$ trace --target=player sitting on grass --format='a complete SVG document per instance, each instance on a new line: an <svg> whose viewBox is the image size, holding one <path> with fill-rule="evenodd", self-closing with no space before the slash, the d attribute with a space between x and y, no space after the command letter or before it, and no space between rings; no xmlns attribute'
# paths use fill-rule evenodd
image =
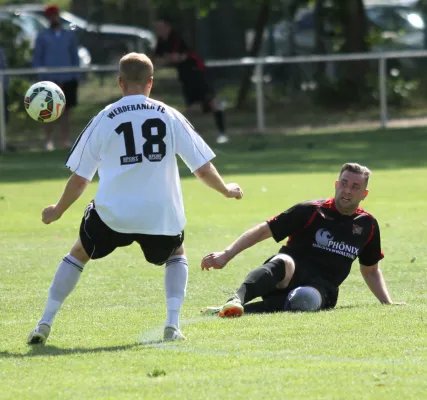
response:
<svg viewBox="0 0 427 400"><path fill-rule="evenodd" d="M172 28L170 20L164 17L159 17L155 24L155 29L158 39L154 57L155 62L161 65L173 65L177 70L179 79L182 85L182 89L187 107L187 112L200 109L204 112L212 112L218 132L216 140L218 144L228 143L229 138L226 134L224 112L217 99L205 65L202 59L193 51L188 46L179 33Z"/></svg>
<svg viewBox="0 0 427 400"><path fill-rule="evenodd" d="M37 326L30 334L27 340L28 344L44 344L50 332L55 316L66 298L74 289L88 260L102 258L113 252L116 248L128 246L135 241L139 244L148 262L157 265L165 265L165 285L167 314L163 340L179 340L184 338L179 328L179 314L185 296L188 272L188 265L183 246L185 218L176 154L180 156L193 173L206 184L228 198L242 199L242 191L236 183L226 185L210 161L215 155L182 115L174 109L149 97L153 82L153 64L145 54L130 53L120 60L119 84L124 96L115 103L108 106L92 119L74 144L66 164L73 172L58 203L43 209L42 220L46 225L56 221L81 195L98 170L100 181L95 198L86 209L80 227L80 235L70 252L60 263L50 288L45 311Z"/></svg>
<svg viewBox="0 0 427 400"><path fill-rule="evenodd" d="M368 168L354 163L348 163L343 165L335 185L335 198L302 202L266 222L262 223L247 231L223 251L210 254L203 258L201 265L203 270L221 269L239 253L261 241L271 237L278 243L288 237L287 243L261 266L251 271L233 297L228 300L222 307L207 307L201 312L226 317L241 316L246 311L260 312L293 311L315 311L333 308L337 303L339 287L349 274L353 261L358 257L360 264L360 271L369 288L382 304L402 304L393 302L389 294L378 263L383 257L380 240L380 229L375 218L358 205L368 194L367 184L371 173ZM263 301L245 306L248 302L260 296Z"/></svg>

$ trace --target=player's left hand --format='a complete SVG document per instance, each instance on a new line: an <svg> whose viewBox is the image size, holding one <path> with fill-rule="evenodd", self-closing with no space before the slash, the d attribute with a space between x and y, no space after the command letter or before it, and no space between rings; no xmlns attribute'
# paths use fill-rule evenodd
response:
<svg viewBox="0 0 427 400"><path fill-rule="evenodd" d="M210 268L217 269L222 269L230 260L231 259L229 254L228 253L224 251L219 251L221 252L215 252L210 254L206 256L202 259L201 266L202 270L210 270Z"/></svg>
<svg viewBox="0 0 427 400"><path fill-rule="evenodd" d="M49 224L61 218L62 214L58 211L56 205L51 205L47 207L42 211L42 222L45 224Z"/></svg>

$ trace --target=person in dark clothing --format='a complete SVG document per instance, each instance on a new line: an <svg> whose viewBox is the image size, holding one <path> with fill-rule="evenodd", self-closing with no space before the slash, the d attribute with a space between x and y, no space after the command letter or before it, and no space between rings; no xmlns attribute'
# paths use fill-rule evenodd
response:
<svg viewBox="0 0 427 400"><path fill-rule="evenodd" d="M157 37L157 44L153 58L156 64L161 65L173 65L177 70L179 79L181 83L184 97L188 110L202 109L203 112L213 112L215 123L218 130L217 143L225 143L229 141L229 137L226 134L224 112L221 108L216 98L215 93L208 79L206 67L202 59L193 51L189 47L178 32L172 29L170 21L166 18L158 18L155 24L155 29Z"/></svg>
<svg viewBox="0 0 427 400"><path fill-rule="evenodd" d="M59 16L59 8L54 5L50 5L45 8L44 13L50 24L49 28L39 33L36 40L32 63L33 67L48 67L52 68L61 67L79 67L79 61L77 40L74 31L69 31L62 28ZM62 115L58 121L61 132L61 144L62 148L67 149L71 147L71 143L69 139L69 119L70 109L77 105L77 97L79 74L73 72L71 73L45 73L40 75L39 79L53 82L60 86L64 93L66 100L66 106ZM45 149L49 151L54 150L55 146L53 140L53 130L57 123L48 123L44 125L46 138Z"/></svg>
<svg viewBox="0 0 427 400"><path fill-rule="evenodd" d="M381 247L380 232L378 221L358 205L368 194L367 185L371 172L367 167L352 163L345 163L335 184L335 198L306 201L300 203L249 230L223 251L212 253L203 258L201 265L203 270L221 269L239 253L261 241L271 237L278 243L288 237L286 245L282 246L278 253L265 261L263 265L251 271L233 297L228 300L222 307L208 307L201 311L207 314L217 314L221 317L231 317L240 316L246 311L270 312L285 311L316 311L334 308L338 299L339 287L348 276L353 262L358 258L362 276L372 292L382 304L405 304L392 302L378 262L384 257ZM245 305L256 297L262 297L262 302Z"/></svg>

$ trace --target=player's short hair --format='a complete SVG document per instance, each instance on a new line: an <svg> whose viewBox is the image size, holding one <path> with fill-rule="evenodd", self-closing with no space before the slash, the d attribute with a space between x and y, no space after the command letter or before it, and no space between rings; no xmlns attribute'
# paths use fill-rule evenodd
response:
<svg viewBox="0 0 427 400"><path fill-rule="evenodd" d="M173 22L172 18L170 16L161 14L163 15L158 15L155 20L155 21L160 22L160 21L165 23L169 25L170 26L172 26Z"/></svg>
<svg viewBox="0 0 427 400"><path fill-rule="evenodd" d="M370 175L372 173L370 169L365 166L355 163L345 163L342 167L340 172L339 177L346 171L357 174L361 175L365 178L366 186L368 185Z"/></svg>
<svg viewBox="0 0 427 400"><path fill-rule="evenodd" d="M153 76L154 70L152 62L148 56L142 53L137 53L134 52L127 54L120 59L119 68L119 74L124 84L135 84L144 85L148 83L150 78Z"/></svg>

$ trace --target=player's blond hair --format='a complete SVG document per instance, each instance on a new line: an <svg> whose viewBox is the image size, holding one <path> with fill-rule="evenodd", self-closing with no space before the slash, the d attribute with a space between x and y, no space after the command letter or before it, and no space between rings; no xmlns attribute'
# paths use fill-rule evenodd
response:
<svg viewBox="0 0 427 400"><path fill-rule="evenodd" d="M134 52L127 54L120 59L119 66L119 74L124 84L128 84L146 85L149 81L149 80L153 75L154 70L152 62L149 57L142 53L137 53Z"/></svg>
<svg viewBox="0 0 427 400"><path fill-rule="evenodd" d="M342 167L340 172L339 177L346 171L357 174L361 175L365 178L366 186L368 185L370 175L372 173L370 169L365 166L355 163L345 163Z"/></svg>

